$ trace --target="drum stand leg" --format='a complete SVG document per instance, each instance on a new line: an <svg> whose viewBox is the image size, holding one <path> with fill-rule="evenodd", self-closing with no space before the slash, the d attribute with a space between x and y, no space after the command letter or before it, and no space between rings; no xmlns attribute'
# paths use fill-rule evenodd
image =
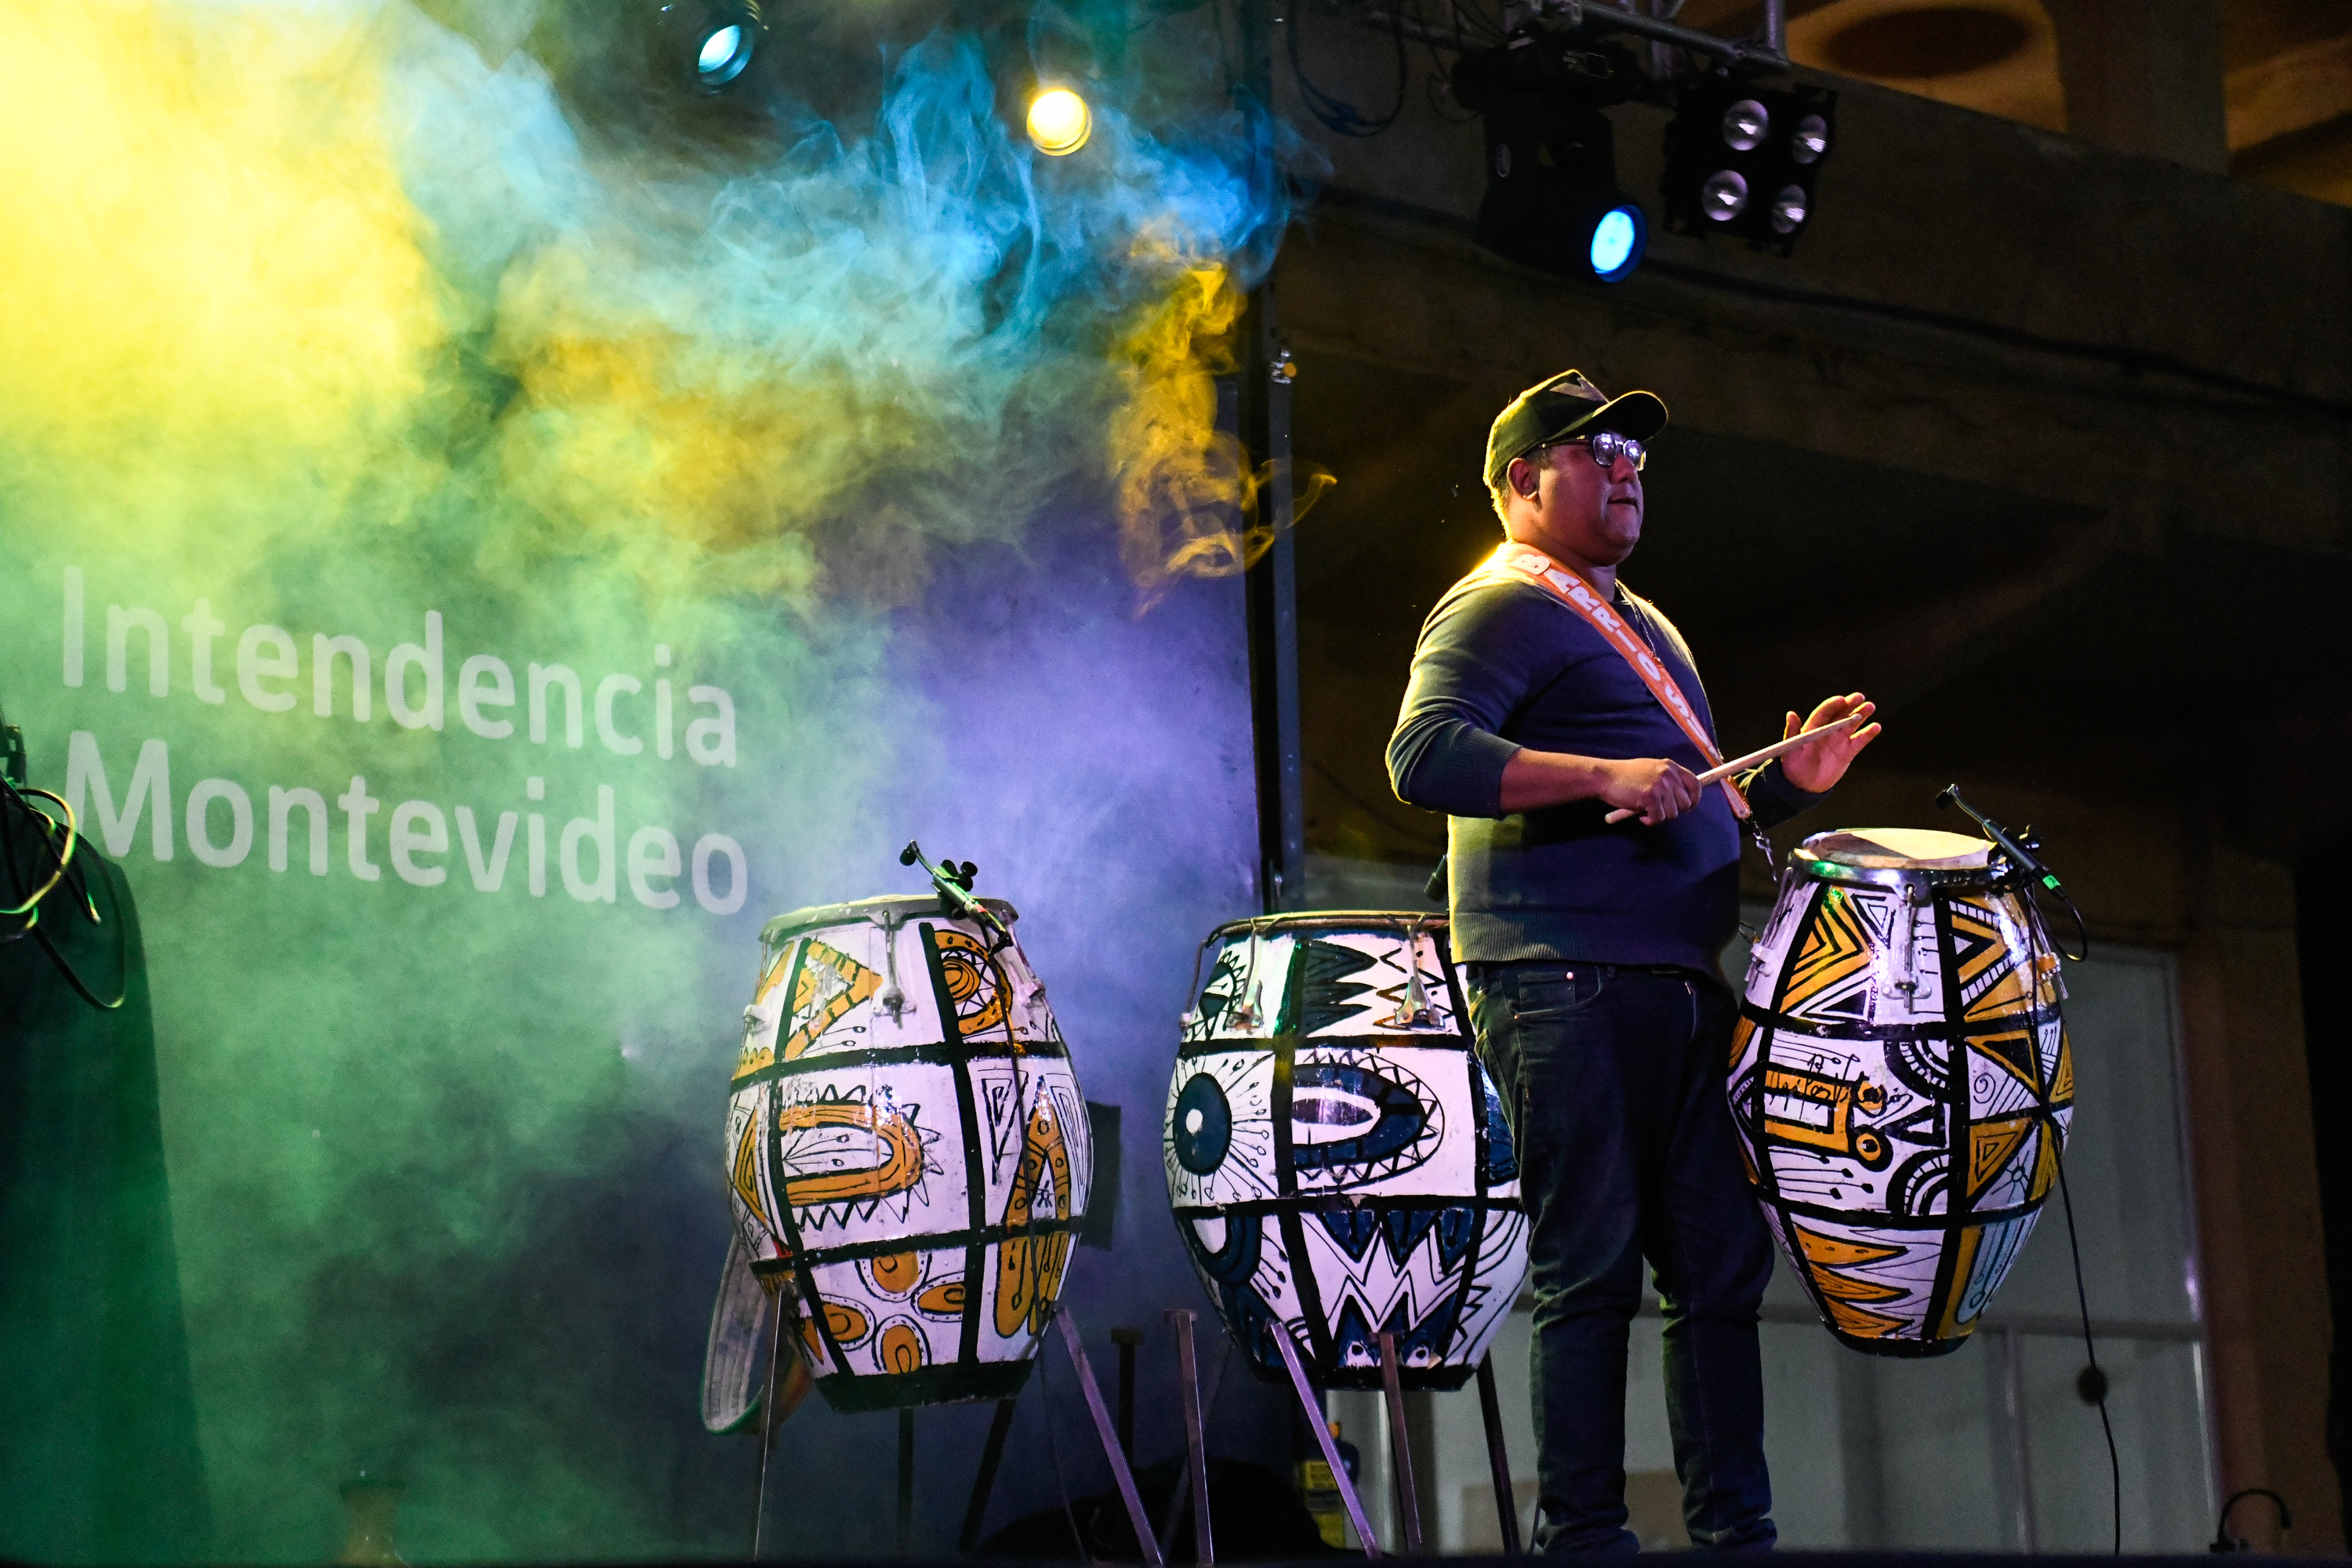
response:
<svg viewBox="0 0 2352 1568"><path fill-rule="evenodd" d="M1322 1410L1307 1378L1286 1329L1278 1322L1268 1325L1267 1331L1272 1335L1307 1419L1317 1436L1319 1446L1343 1504L1368 1558L1380 1558L1382 1554L1364 1512L1355 1487L1340 1458Z"/></svg>
<svg viewBox="0 0 2352 1568"><path fill-rule="evenodd" d="M898 1554L904 1557L912 1554L914 1528L914 1411L911 1406L898 1410L897 1528Z"/></svg>
<svg viewBox="0 0 2352 1568"><path fill-rule="evenodd" d="M993 1484L1008 1439L1017 1403L1013 1398L998 1401L960 1539L959 1552L968 1555L977 1550Z"/></svg>
<svg viewBox="0 0 2352 1568"><path fill-rule="evenodd" d="M1189 1309L1167 1309L1165 1315L1175 1333L1179 1360L1181 1394L1188 1453L1187 1480L1192 1496L1195 1560L1202 1568L1213 1568L1214 1553L1206 1467L1204 1422L1198 1379L1193 1331L1196 1314Z"/></svg>
<svg viewBox="0 0 2352 1568"><path fill-rule="evenodd" d="M1516 1556L1521 1552L1516 1497L1507 1453L1495 1375L1490 1354L1482 1358L1475 1372L1504 1554Z"/></svg>
<svg viewBox="0 0 2352 1568"><path fill-rule="evenodd" d="M765 1511L765 1489L770 1466L776 1407L782 1381L781 1352L785 1321L792 1314L789 1281L780 1285L772 1304L775 1316L772 1339L768 1382L762 1401L761 1443L755 1501L755 1519L751 1557L755 1563L761 1555Z"/></svg>
<svg viewBox="0 0 2352 1568"><path fill-rule="evenodd" d="M1131 1468L1133 1461L1133 1433L1135 1405L1137 1351L1145 1341L1144 1331L1135 1328L1115 1327L1111 1331L1111 1338L1118 1352L1118 1381L1117 1429L1121 1448Z"/></svg>
<svg viewBox="0 0 2352 1568"><path fill-rule="evenodd" d="M1378 1335L1383 1388L1390 1426L1391 1467L1396 1485L1402 1544L1405 1555L1421 1556L1423 1546L1417 1492L1402 1395L1395 1335L1385 1330Z"/></svg>
<svg viewBox="0 0 2352 1568"><path fill-rule="evenodd" d="M1118 1441L1117 1430L1090 1367L1078 1330L1071 1314L1066 1308L1056 1312L1062 1336L1126 1509L1144 1562L1151 1568L1164 1568L1164 1559L1147 1519L1131 1472Z"/></svg>

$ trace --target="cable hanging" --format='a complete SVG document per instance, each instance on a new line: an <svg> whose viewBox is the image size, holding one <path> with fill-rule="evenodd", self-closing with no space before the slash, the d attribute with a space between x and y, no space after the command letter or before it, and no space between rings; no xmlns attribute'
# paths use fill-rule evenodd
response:
<svg viewBox="0 0 2352 1568"><path fill-rule="evenodd" d="M1408 99L1409 58L1399 0L1391 0L1388 15L1395 58L1394 101L1387 113L1376 119L1368 119L1356 107L1319 88L1307 76L1300 55L1301 14L1317 0L1291 0L1286 15L1286 51L1302 100L1316 121L1335 133L1354 138L1367 138L1382 133L1397 123Z"/></svg>
<svg viewBox="0 0 2352 1568"><path fill-rule="evenodd" d="M76 863L75 847L79 841L71 803L50 791L24 788L0 774L0 871L5 871L8 905L0 908L0 921L18 921L13 929L0 929L0 943L34 938L74 991L91 1006L106 1012L121 1008L128 993L127 930L118 904L112 926L121 984L112 1001L100 1001L54 942L40 917L60 886L71 893L68 905L95 927L107 925L90 891L87 860ZM30 856L19 856L18 836L34 824ZM63 815L62 821L33 804L34 799L52 801Z"/></svg>
<svg viewBox="0 0 2352 1568"><path fill-rule="evenodd" d="M2082 1334L2087 1366L2078 1382L2078 1392L2097 1407L2110 1467L2111 1490L2111 1555L2121 1555L2121 1503L2119 1456L2107 1405L2108 1381L2098 1364L2067 1169L2070 1154L2063 1137L2057 1143L2056 1171L2065 1221ZM2075 918L2082 952L2067 955L2050 938L2041 908L2030 896L2035 881L2021 866L2016 875L2030 895L2025 902L2030 987L2039 990L2042 946L2078 963L2088 955L2089 942L2082 914L2073 900L2060 889L2053 889ZM2045 1123L2043 1137L2051 1137L2055 1126Z"/></svg>

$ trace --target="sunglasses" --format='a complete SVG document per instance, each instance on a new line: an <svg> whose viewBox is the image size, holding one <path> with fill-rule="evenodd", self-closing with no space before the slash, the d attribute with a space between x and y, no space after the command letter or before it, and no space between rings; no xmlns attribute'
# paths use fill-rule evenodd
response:
<svg viewBox="0 0 2352 1568"><path fill-rule="evenodd" d="M1621 456L1631 461L1638 474L1645 468L1647 449L1640 440L1613 431L1603 431L1588 437L1577 437L1545 444L1546 447L1557 446L1586 446L1595 465L1606 469L1612 468Z"/></svg>

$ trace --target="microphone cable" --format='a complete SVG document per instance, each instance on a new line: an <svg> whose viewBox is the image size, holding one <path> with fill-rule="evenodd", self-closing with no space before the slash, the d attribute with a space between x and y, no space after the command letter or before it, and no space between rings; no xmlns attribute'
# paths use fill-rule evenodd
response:
<svg viewBox="0 0 2352 1568"><path fill-rule="evenodd" d="M2066 1138L2059 1139L2056 1166L2087 1366L2077 1382L2078 1394L2087 1390L2097 1408L2110 1467L2111 1490L2111 1555L2121 1556L2121 1504L2119 1456L2107 1404L2108 1380L2098 1364L2067 1169ZM2029 1004L2039 994L2042 957L2045 943L2054 961L2063 955L2079 963L2088 957L2087 926L2073 900L2057 889L2075 920L2081 938L2081 952L2067 956L2050 941L2040 907L2032 896L2032 873L2021 865L2016 872L2028 895L2021 901L2025 911L2030 970L2027 982ZM2054 1119L2044 1123L2045 1138L2054 1131ZM2053 981L2063 992L2063 978L2053 969ZM2060 1025L2063 1039L2063 1011Z"/></svg>

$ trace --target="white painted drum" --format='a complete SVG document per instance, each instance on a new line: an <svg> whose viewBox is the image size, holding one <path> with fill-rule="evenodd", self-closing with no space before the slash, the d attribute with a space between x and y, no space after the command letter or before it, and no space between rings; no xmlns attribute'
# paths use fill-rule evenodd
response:
<svg viewBox="0 0 2352 1568"><path fill-rule="evenodd" d="M1213 958L1187 1017L1171 1082L1162 1154L1178 1230L1217 1310L1262 1377L1287 1380L1273 1332L1287 1332L1318 1387L1379 1387L1378 1332L1395 1331L1405 1388L1455 1389L1473 1373L1507 1313L1528 1271L1527 1235L1511 1141L1497 1094L1475 1055L1470 1024L1447 954L1445 919L1410 912L1345 911L1281 915L1221 926L1203 947Z"/></svg>
<svg viewBox="0 0 2352 1568"><path fill-rule="evenodd" d="M1084 1100L1044 990L1018 946L924 894L803 910L775 918L764 930L761 975L732 1087L726 1142L739 1267L794 1296L802 1351L828 1402L842 1412L1011 1396L1021 1388L1060 1287L1093 1179L1093 1153ZM983 900L1010 931L1018 915L1004 902ZM738 1418L750 1406L741 1397L715 1403Z"/></svg>
<svg viewBox="0 0 2352 1568"><path fill-rule="evenodd" d="M1751 957L1732 1054L1729 1102L1766 1219L1832 1333L1853 1348L1897 1357L1941 1354L1961 1344L2018 1258L2057 1176L2074 1104L2073 1069L2060 1007L2059 960L2032 900L2005 881L1984 840L1916 830L1866 829L1816 835L1793 852L1769 921Z"/></svg>

